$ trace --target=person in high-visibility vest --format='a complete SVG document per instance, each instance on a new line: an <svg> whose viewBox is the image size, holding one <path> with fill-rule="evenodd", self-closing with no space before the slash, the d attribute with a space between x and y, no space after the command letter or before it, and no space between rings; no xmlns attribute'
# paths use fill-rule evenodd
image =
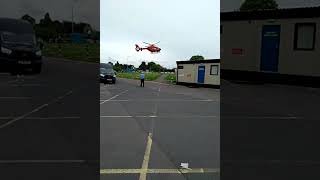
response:
<svg viewBox="0 0 320 180"><path fill-rule="evenodd" d="M143 71L140 75L140 79L141 83L140 86L143 87L144 87L144 83L145 75Z"/></svg>

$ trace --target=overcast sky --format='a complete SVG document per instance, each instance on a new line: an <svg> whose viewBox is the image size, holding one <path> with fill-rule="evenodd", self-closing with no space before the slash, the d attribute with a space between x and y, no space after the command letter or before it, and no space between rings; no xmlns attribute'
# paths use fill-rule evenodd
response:
<svg viewBox="0 0 320 180"><path fill-rule="evenodd" d="M100 16L100 9L99 5L100 1L98 0L10 0L3 2L5 0L1 0L0 11L0 17L19 18L25 14L28 14L35 18L38 22L41 17L42 19L47 11L53 20L67 20L71 21L72 13L72 7L74 4L74 19L76 23L80 21L90 23L95 29L99 30Z"/></svg>
<svg viewBox="0 0 320 180"><path fill-rule="evenodd" d="M117 61L121 63L127 63L135 65L136 67L140 65L142 61L153 61L169 68L176 67L176 60L188 60L193 55L201 54L208 59L215 59L220 57L220 27L220 1L214 0L159 0L157 1L143 0L136 1L132 0L104 0L100 2L101 11L100 16L101 38L101 46L100 50L102 62ZM152 54L148 51L136 52L135 47L136 43L143 46L142 41L153 43L160 41L158 45L162 50L159 54Z"/></svg>
<svg viewBox="0 0 320 180"><path fill-rule="evenodd" d="M220 0L160 0L156 1L144 0L137 1L133 0L99 0L11 0L0 3L0 17L5 17L20 18L23 14L28 14L34 17L38 20L43 17L46 12L49 12L53 20L71 20L71 14L72 4L75 8L75 21L89 22L96 29L101 29L101 61L105 62L118 60L121 63L129 63L137 66L143 61L154 61L166 67L174 67L177 60L187 60L193 55L199 54L208 59L212 59L219 58L220 34L219 35L220 4ZM303 7L310 6L320 6L320 0L276 0L281 8ZM162 41L158 45L162 50L160 54L151 54L147 51L137 52L135 50L134 44L142 45L143 41L152 43ZM221 0L221 11L232 11L238 9L244 0Z"/></svg>

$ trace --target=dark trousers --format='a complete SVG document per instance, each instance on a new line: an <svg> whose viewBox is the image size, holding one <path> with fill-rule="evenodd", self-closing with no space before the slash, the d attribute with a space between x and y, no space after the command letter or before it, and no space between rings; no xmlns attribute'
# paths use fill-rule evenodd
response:
<svg viewBox="0 0 320 180"><path fill-rule="evenodd" d="M141 79L141 85L139 86L144 87L144 79Z"/></svg>

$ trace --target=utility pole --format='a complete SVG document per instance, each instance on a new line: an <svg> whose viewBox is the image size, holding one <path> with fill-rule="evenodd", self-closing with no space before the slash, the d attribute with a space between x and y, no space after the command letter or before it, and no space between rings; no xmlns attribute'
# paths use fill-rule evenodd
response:
<svg viewBox="0 0 320 180"><path fill-rule="evenodd" d="M72 6L72 33L74 33L74 3Z"/></svg>

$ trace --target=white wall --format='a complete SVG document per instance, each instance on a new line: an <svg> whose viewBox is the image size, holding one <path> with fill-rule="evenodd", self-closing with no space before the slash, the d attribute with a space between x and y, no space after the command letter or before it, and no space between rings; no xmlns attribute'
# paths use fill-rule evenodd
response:
<svg viewBox="0 0 320 180"><path fill-rule="evenodd" d="M260 61L261 43L262 29L263 25L281 25L279 54L279 73L284 74L304 75L315 76L320 76L320 29L320 18L307 18L303 19L289 19L267 20L241 21L222 21L220 25L223 25L223 33L221 36L221 63L223 69L241 70L256 71L260 71ZM294 38L295 24L298 23L307 23L305 22L317 23L316 32L315 49L312 51L300 51L294 50ZM244 55L235 55L231 53L232 48L244 48ZM235 28L236 28L239 33L235 33Z"/></svg>
<svg viewBox="0 0 320 180"><path fill-rule="evenodd" d="M204 84L215 85L220 85L220 63L206 63L204 64L179 64L179 66L183 66L185 68L181 69L178 69L178 82L191 83L197 83L198 79L198 67L201 65L205 65L205 79ZM219 70L218 75L210 75L211 65L217 65L219 66Z"/></svg>

